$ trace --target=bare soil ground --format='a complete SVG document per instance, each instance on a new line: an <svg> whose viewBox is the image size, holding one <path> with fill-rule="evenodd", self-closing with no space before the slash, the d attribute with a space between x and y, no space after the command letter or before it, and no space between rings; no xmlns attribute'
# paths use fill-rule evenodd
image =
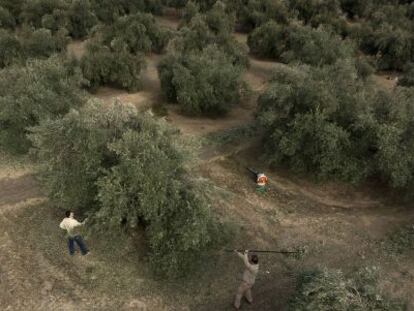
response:
<svg viewBox="0 0 414 311"><path fill-rule="evenodd" d="M391 90L396 87L396 86L398 82L399 74L395 72L380 72L374 75L374 79L378 84L380 86L384 88L384 89Z"/></svg>
<svg viewBox="0 0 414 311"><path fill-rule="evenodd" d="M295 289L295 274L302 269L326 266L351 271L357 266L376 265L382 268L384 290L393 296L408 300L410 310L414 310L414 263L411 259L413 249L401 256L389 256L382 251L379 243L399 226L414 222L414 211L402 203L397 203L376 185L354 187L333 182L318 183L312 180L283 171L267 168L259 159L259 149L254 139L237 145L207 146L203 147L198 169L199 176L211 182L215 209L222 219L228 221L238 237L233 246L239 248L274 249L305 245L309 251L301 261L279 255L263 255L260 259L261 271L253 292L255 300L253 305L243 305L243 310L285 310L289 296ZM149 272L145 256L145 246L139 234L127 240L113 236L85 236L93 254L85 257L67 255L65 240L58 226L63 213L45 198L36 179L36 169L27 159L17 160L1 155L0 162L0 310L142 310L232 310L231 303L243 268L238 258L232 254L217 252L206 254L203 269L188 279L171 282L159 281ZM185 133L199 138L208 133L248 124L253 120L254 100L236 108L224 119L191 118L179 114L176 106L169 106L167 119ZM153 103L160 99L156 65L160 56L148 56L148 67L144 75L144 90L133 94L109 88L101 88L96 95L107 102L115 98L141 106ZM272 67L280 64L251 59L252 65L244 77L254 91L259 91L264 87ZM269 193L257 194L254 183L245 166L265 170L271 179ZM78 58L82 53L83 43L76 42L70 48ZM164 23L175 28L169 17Z"/></svg>

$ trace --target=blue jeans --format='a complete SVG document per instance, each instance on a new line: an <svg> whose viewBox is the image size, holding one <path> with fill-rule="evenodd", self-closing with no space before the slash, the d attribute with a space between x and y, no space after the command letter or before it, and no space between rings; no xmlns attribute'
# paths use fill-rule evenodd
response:
<svg viewBox="0 0 414 311"><path fill-rule="evenodd" d="M68 245L69 253L70 255L74 255L75 249L75 241L78 246L80 250L82 255L86 255L89 251L86 246L81 236L80 235L76 235L78 236L68 238Z"/></svg>

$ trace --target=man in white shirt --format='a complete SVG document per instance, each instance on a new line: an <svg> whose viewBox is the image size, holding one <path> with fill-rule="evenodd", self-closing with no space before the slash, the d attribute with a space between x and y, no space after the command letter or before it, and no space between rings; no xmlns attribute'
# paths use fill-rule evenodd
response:
<svg viewBox="0 0 414 311"><path fill-rule="evenodd" d="M236 254L243 260L246 270L244 271L242 281L237 291L235 299L234 306L237 310L240 309L241 299L244 296L250 304L253 300L251 290L255 282L256 277L259 271L258 256L254 254L250 256L249 260L248 249L243 254L235 250Z"/></svg>
<svg viewBox="0 0 414 311"><path fill-rule="evenodd" d="M60 228L67 231L68 243L69 254L74 256L75 246L75 242L79 247L82 255L87 255L89 252L79 232L79 227L84 225L86 220L81 223L77 221L74 217L74 213L71 211L66 211L65 217L60 224Z"/></svg>

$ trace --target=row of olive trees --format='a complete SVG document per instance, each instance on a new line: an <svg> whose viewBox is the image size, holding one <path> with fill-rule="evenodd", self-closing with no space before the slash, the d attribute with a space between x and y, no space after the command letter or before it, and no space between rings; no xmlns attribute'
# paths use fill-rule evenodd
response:
<svg viewBox="0 0 414 311"><path fill-rule="evenodd" d="M186 15L179 31L167 48L168 53L161 61L158 67L162 91L168 101L179 104L184 112L193 115L222 115L228 112L233 106L239 102L245 86L241 78L242 72L248 65L247 50L232 37L235 21L234 17L226 12L226 6L220 1L204 14L200 13L200 8L190 3L186 8Z"/></svg>
<svg viewBox="0 0 414 311"><path fill-rule="evenodd" d="M383 1L383 3L369 6L361 14L364 19L349 27L349 31L350 37L356 41L362 51L368 54L375 55L378 60L378 65L380 69L387 69L402 70L406 64L414 60L414 52L413 48L414 42L414 35L412 31L414 24L414 6L391 1L389 2Z"/></svg>
<svg viewBox="0 0 414 311"><path fill-rule="evenodd" d="M262 57L266 57L285 62L298 61L305 64L316 65L332 64L339 59L352 58L355 54L355 49L351 42L344 40L333 32L322 27L316 29L296 23L285 25L278 24L272 20L258 27L248 35L248 43L251 53Z"/></svg>
<svg viewBox="0 0 414 311"><path fill-rule="evenodd" d="M317 28L321 26L329 32L352 39L365 54L376 55L379 69L392 69L401 70L409 62L413 61L414 57L413 51L414 37L412 30L414 25L414 4L404 1L383 1L335 0L324 1L308 0L291 0L287 1L259 0L234 1L229 0L225 2L230 11L236 14L236 20L241 29L250 32L250 37L256 37L256 46L264 49L260 54L268 54L267 50L271 48L282 50L290 32L298 33L289 25L298 21L309 28ZM314 39L308 34L303 34L308 44ZM347 21L354 19L351 24ZM278 24L279 31L275 30ZM330 45L327 49L332 49Z"/></svg>
<svg viewBox="0 0 414 311"><path fill-rule="evenodd" d="M66 50L66 46L69 39L66 32L62 31L53 34L50 30L42 28L36 30L25 27L20 32L18 36L12 32L0 29L0 69L14 64L21 65L25 63L28 58L46 58L52 55Z"/></svg>
<svg viewBox="0 0 414 311"><path fill-rule="evenodd" d="M93 10L93 11L100 21L106 24L109 24L115 21L120 17L133 14L145 12L155 14L162 14L163 4L161 0L90 0Z"/></svg>
<svg viewBox="0 0 414 311"><path fill-rule="evenodd" d="M48 29L54 33L58 31L66 30L71 37L76 38L82 38L86 36L91 28L97 23L97 19L93 11L93 8L89 0L22 0L18 1L4 0L0 0L0 26L14 29L19 24L28 25L35 28L43 28Z"/></svg>
<svg viewBox="0 0 414 311"><path fill-rule="evenodd" d="M89 42L86 47L86 53L82 58L80 64L85 77L90 81L90 88L93 90L102 85L109 85L131 91L138 91L141 87L141 72L145 65L144 54L152 52L162 52L172 35L171 32L163 28L157 24L152 14L137 13L120 17L110 24L102 26L96 29L95 35Z"/></svg>

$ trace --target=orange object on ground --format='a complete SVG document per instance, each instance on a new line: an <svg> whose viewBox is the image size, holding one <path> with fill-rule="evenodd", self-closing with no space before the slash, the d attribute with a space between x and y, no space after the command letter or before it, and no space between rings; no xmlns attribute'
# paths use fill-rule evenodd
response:
<svg viewBox="0 0 414 311"><path fill-rule="evenodd" d="M262 173L259 173L257 176L257 185L261 187L267 186L266 185L268 181L268 180L267 176Z"/></svg>

